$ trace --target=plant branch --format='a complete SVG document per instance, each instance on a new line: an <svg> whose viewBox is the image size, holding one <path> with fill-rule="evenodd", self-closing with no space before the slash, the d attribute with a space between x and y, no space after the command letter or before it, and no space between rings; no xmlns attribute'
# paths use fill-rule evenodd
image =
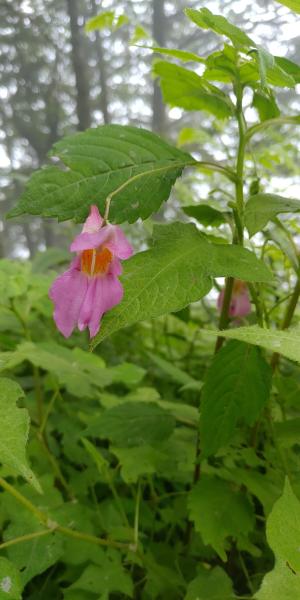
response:
<svg viewBox="0 0 300 600"><path fill-rule="evenodd" d="M105 204L104 221L104 225L108 219L111 201L114 197L129 185L138 180L146 176L150 176L154 174L162 173L174 169L183 169L188 166L197 167L200 169L218 172L232 181L236 180L234 172L229 168L214 162L198 161L192 159L191 161L179 162L174 161L167 165L151 169L135 175L127 180L107 196Z"/></svg>
<svg viewBox="0 0 300 600"><path fill-rule="evenodd" d="M70 537L90 542L96 545L99 545L118 548L128 549L129 545L124 543L116 542L112 540L100 538L93 535L66 527L60 525L54 521L45 513L39 509L30 501L4 479L0 477L0 486L10 494L36 517L38 521L47 527L51 531L56 531Z"/></svg>

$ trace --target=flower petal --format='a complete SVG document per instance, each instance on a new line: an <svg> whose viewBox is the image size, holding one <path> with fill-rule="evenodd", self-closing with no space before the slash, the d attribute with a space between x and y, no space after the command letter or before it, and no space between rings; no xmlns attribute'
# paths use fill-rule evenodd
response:
<svg viewBox="0 0 300 600"><path fill-rule="evenodd" d="M70 247L70 252L80 252L84 250L96 248L100 246L112 235L113 231L113 226L108 225L103 227L98 231L93 233L83 232L78 235L73 241Z"/></svg>
<svg viewBox="0 0 300 600"><path fill-rule="evenodd" d="M242 294L240 294L235 297L235 304L234 308L231 313L233 317L234 316L244 317L245 316L251 312L251 305L248 292L247 290Z"/></svg>
<svg viewBox="0 0 300 600"><path fill-rule="evenodd" d="M112 251L114 255L123 260L129 258L133 253L133 249L121 228L117 226L113 226L113 237L108 241L107 247Z"/></svg>
<svg viewBox="0 0 300 600"><path fill-rule="evenodd" d="M88 278L73 266L79 262L77 258L73 262L70 269L55 279L49 291L49 295L55 306L54 315L54 319L57 327L65 337L69 337L76 325L79 315L88 287Z"/></svg>
<svg viewBox="0 0 300 600"><path fill-rule="evenodd" d="M98 333L101 319L104 313L112 308L122 300L123 294L123 289L121 284L115 275L109 273L108 275L90 280L88 290L81 308L78 323L79 330L82 330L88 327L90 332L90 336L93 337Z"/></svg>
<svg viewBox="0 0 300 600"><path fill-rule="evenodd" d="M96 205L92 205L90 208L90 212L83 226L82 232L85 233L94 233L100 230L102 226L103 220L103 219Z"/></svg>

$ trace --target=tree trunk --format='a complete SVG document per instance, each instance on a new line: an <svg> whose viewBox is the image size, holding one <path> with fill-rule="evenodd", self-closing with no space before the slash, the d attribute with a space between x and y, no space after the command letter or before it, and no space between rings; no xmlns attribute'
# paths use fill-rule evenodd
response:
<svg viewBox="0 0 300 600"><path fill-rule="evenodd" d="M83 47L78 20L78 9L77 0L66 0L67 4L70 24L72 51L72 59L76 82L76 90L77 98L76 98L78 122L78 129L83 130L89 127L91 123L90 110L89 83L87 75L87 64L84 59L83 54Z"/></svg>
<svg viewBox="0 0 300 600"><path fill-rule="evenodd" d="M165 46L165 33L167 26L167 22L164 7L165 0L153 0L152 9L152 31L155 42L160 46ZM152 108L152 129L160 133L164 132L166 124L166 113L165 106L163 102L162 95L158 82L155 80L153 85Z"/></svg>
<svg viewBox="0 0 300 600"><path fill-rule="evenodd" d="M99 30L95 30L96 44L96 53L98 62L99 70L99 76L101 89L100 100L100 108L103 115L104 124L108 124L110 121L108 94L107 75L106 65L102 40L101 34ZM92 8L93 16L96 16L98 12L98 8L95 0L92 0L91 4Z"/></svg>

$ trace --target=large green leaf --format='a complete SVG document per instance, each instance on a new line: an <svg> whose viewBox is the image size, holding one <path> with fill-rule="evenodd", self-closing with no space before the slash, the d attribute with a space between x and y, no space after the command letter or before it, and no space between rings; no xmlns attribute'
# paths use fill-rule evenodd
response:
<svg viewBox="0 0 300 600"><path fill-rule="evenodd" d="M213 14L208 8L203 8L199 10L187 8L185 11L186 15L198 26L203 29L209 29L220 35L223 35L230 39L235 46L245 48L256 46L255 43L241 29L230 23L224 16Z"/></svg>
<svg viewBox="0 0 300 600"><path fill-rule="evenodd" d="M229 443L239 422L253 424L269 397L271 384L271 370L257 348L240 342L232 341L217 353L207 373L202 391L200 425L200 437L204 457L214 453L220 448Z"/></svg>
<svg viewBox="0 0 300 600"><path fill-rule="evenodd" d="M297 13L300 13L300 0L275 0L279 3L289 8L293 11Z"/></svg>
<svg viewBox="0 0 300 600"><path fill-rule="evenodd" d="M249 232L250 236L263 229L265 225L279 213L283 213L300 212L300 200L289 198L274 194L270 194L258 193L257 195L251 196L246 205L245 212L245 224Z"/></svg>
<svg viewBox="0 0 300 600"><path fill-rule="evenodd" d="M204 544L210 544L224 562L226 559L226 539L230 536L237 540L242 539L253 529L254 521L253 509L250 503L244 494L234 491L228 483L219 479L211 477L203 476L201 480L196 484L190 493L188 500L188 505L190 517L195 525L195 529L201 534Z"/></svg>
<svg viewBox="0 0 300 600"><path fill-rule="evenodd" d="M128 448L141 445L155 444L169 437L174 429L175 424L175 420L170 413L154 403L130 402L125 402L106 411L102 415L94 416L85 433L87 435L110 439L115 445Z"/></svg>
<svg viewBox="0 0 300 600"><path fill-rule="evenodd" d="M175 64L163 61L158 61L154 63L153 71L155 75L159 76L163 95L165 102L173 106L181 107L187 110L205 110L217 117L222 119L228 117L233 114L233 107L227 96L216 87L211 84L202 77L191 71Z"/></svg>
<svg viewBox="0 0 300 600"><path fill-rule="evenodd" d="M21 475L39 491L41 490L39 483L28 464L26 456L26 447L28 439L30 419L27 410L23 408L19 408L17 405L18 400L24 397L23 391L17 383L7 378L0 378L0 421L1 425L0 438L0 462L16 471L17 475Z"/></svg>
<svg viewBox="0 0 300 600"><path fill-rule="evenodd" d="M255 325L255 326L236 328L222 332L223 337L234 339L260 346L273 352L277 352L286 357L297 362L300 362L300 330L283 331L263 329Z"/></svg>
<svg viewBox="0 0 300 600"><path fill-rule="evenodd" d="M300 576L292 571L285 562L278 560L273 570L265 575L261 586L259 590L255 595L254 600L300 600Z"/></svg>
<svg viewBox="0 0 300 600"><path fill-rule="evenodd" d="M300 600L300 556L299 552L300 540L300 503L292 490L290 483L287 478L283 494L275 504L267 522L267 540L275 555L276 562L274 570L266 575L259 591L256 595L257 600Z"/></svg>
<svg viewBox="0 0 300 600"><path fill-rule="evenodd" d="M118 223L125 221L134 222L140 217L144 219L157 210L164 201L168 199L172 186L186 165L193 164L194 160L191 156L171 146L156 135L146 130L127 126L115 125L106 125L67 137L55 144L52 151L52 156L58 157L67 168L62 169L58 166L49 166L38 171L32 176L16 208L9 213L10 218L26 213L48 217L56 217L60 220L74 218L78 221L82 221L86 218L91 204L96 204L103 214L106 197L113 194L109 219Z"/></svg>
<svg viewBox="0 0 300 600"><path fill-rule="evenodd" d="M138 254L124 264L124 273L122 280L124 287L124 297L121 304L105 315L99 333L92 343L93 348L106 337L121 328L137 322L180 310L189 304L198 300L209 292L212 285L212 277L221 276L231 276L250 281L269 281L272 277L265 265L257 259L255 255L240 247L221 244L213 244L191 224L175 223L169 225L161 225L154 228L154 245L150 250Z"/></svg>

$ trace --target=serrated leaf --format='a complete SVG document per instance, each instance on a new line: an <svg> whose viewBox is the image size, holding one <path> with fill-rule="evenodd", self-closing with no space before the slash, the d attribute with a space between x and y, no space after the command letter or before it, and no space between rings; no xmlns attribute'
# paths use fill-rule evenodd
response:
<svg viewBox="0 0 300 600"><path fill-rule="evenodd" d="M191 71L175 64L163 61L156 61L153 67L153 71L156 76L160 77L160 83L165 102L173 106L180 107L189 110L204 110L221 119L227 118L233 114L233 107L227 96L216 87L209 83L202 77Z"/></svg>
<svg viewBox="0 0 300 600"><path fill-rule="evenodd" d="M228 338L235 339L262 347L273 352L277 352L286 357L297 362L300 362L300 331L297 330L283 331L263 329L255 325L254 326L237 328L230 330L222 331L222 336Z"/></svg>
<svg viewBox="0 0 300 600"><path fill-rule="evenodd" d="M85 435L109 439L117 446L128 448L150 444L155 444L169 437L174 429L175 421L173 417L170 413L154 403L129 402L125 402L104 412L103 414L93 417L92 421L84 432Z"/></svg>
<svg viewBox="0 0 300 600"><path fill-rule="evenodd" d="M195 529L201 534L204 544L210 544L224 562L226 559L226 541L229 536L237 540L241 537L246 536L253 529L254 523L254 517L252 507L246 496L239 492L234 491L228 483L222 480L215 478L206 476L202 476L202 478L194 487L189 495L188 502L188 506L190 518L195 523Z"/></svg>
<svg viewBox="0 0 300 600"><path fill-rule="evenodd" d="M228 444L232 438L237 425L242 422L250 425L254 423L269 398L271 385L271 369L257 348L241 342L232 341L223 348L215 356L211 365L208 370L202 390L200 424L200 438L204 457L215 453L219 448Z"/></svg>
<svg viewBox="0 0 300 600"><path fill-rule="evenodd" d="M93 348L109 335L121 328L143 320L150 319L171 312L176 312L207 294L212 285L212 277L223 276L231 276L250 281L268 281L272 279L272 275L261 261L257 259L255 255L245 249L235 246L220 244L213 244L191 224L175 223L169 225L155 226L154 231L154 244L150 250L138 254L124 263L124 274L122 278L124 289L124 297L122 303L104 316L99 334L95 337L92 343Z"/></svg>
<svg viewBox="0 0 300 600"><path fill-rule="evenodd" d="M267 223L280 213L291 213L300 211L300 200L289 198L274 194L269 194L259 193L250 197L245 208L245 224L251 236L264 228Z"/></svg>
<svg viewBox="0 0 300 600"><path fill-rule="evenodd" d="M183 600L234 600L234 595L231 580L222 568L216 567L209 570L202 567L198 567L199 573L188 585L186 594Z"/></svg>
<svg viewBox="0 0 300 600"><path fill-rule="evenodd" d="M257 600L281 600L285 598L288 600L299 600L300 596L300 556L299 552L300 542L300 502L294 494L288 479L286 479L283 495L277 500L269 517L267 523L267 540L275 555L276 562L273 570L265 576L260 589L256 596Z"/></svg>
<svg viewBox="0 0 300 600"><path fill-rule="evenodd" d="M297 13L300 13L300 0L276 0L278 3L289 8L293 11Z"/></svg>
<svg viewBox="0 0 300 600"><path fill-rule="evenodd" d="M103 215L106 197L114 194L111 204L110 221L120 223L124 221L135 222L140 216L143 220L158 210L162 203L168 199L172 185L181 174L184 167L193 164L194 160L190 155L168 144L155 134L143 129L118 125L106 125L67 137L53 145L52 156L58 157L67 168L62 169L58 166L45 167L32 175L18 204L9 214L9 218L26 213L48 217L57 217L60 221L73 218L82 222L87 216L91 204L96 204Z"/></svg>
<svg viewBox="0 0 300 600"><path fill-rule="evenodd" d="M23 391L17 383L7 378L0 378L0 421L1 425L0 440L0 462L16 471L17 475L22 475L37 491L41 491L40 485L34 474L30 468L26 456L26 447L28 439L30 422L28 411L23 408L19 408L17 405L18 400L24 397Z"/></svg>
<svg viewBox="0 0 300 600"><path fill-rule="evenodd" d="M4 557L0 557L0 596L1 600L5 600L7 597L7 600L21 600L22 596L22 591L23 587L21 583L21 580L19 571L14 564Z"/></svg>
<svg viewBox="0 0 300 600"><path fill-rule="evenodd" d="M203 29L209 29L220 35L223 35L230 39L234 45L241 48L246 47L246 48L255 46L255 43L241 29L230 23L224 16L213 14L208 8L203 8L199 10L187 8L184 13L198 26Z"/></svg>
<svg viewBox="0 0 300 600"><path fill-rule="evenodd" d="M226 216L220 211L215 209L209 205L202 204L200 205L190 206L186 206L182 207L183 212L187 215L195 219L202 224L206 226L210 226L217 227L222 224L226 222Z"/></svg>

